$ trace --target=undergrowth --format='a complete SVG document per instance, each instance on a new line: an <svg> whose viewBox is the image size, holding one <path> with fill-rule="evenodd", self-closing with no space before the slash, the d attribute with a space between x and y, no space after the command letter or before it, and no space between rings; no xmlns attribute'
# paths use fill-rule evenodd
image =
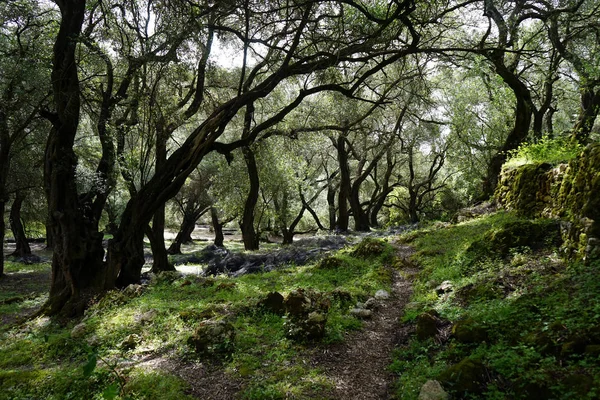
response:
<svg viewBox="0 0 600 400"><path fill-rule="evenodd" d="M0 333L0 399L94 399L111 398L134 399L185 399L189 389L184 381L164 371L142 366L141 361L155 357L165 357L178 362L212 365L223 369L228 378L242 383L242 398L251 399L305 398L324 393L333 386L323 374L297 355L314 344L295 342L285 336L283 317L262 311L257 305L268 293L276 291L284 295L297 288L312 289L329 297L331 301L323 343L333 343L343 340L345 332L361 328L362 322L349 314L349 308L358 301L364 301L380 289L390 290L391 276L385 265L392 265L393 248L383 241L376 255L354 256L352 248L338 252L333 256L339 260L339 269L320 268L318 264L300 267L292 266L274 271L235 278L220 276L207 278L195 275L159 277L139 293L129 294L125 291L112 291L87 310L82 320L73 321L64 326L49 318L37 318ZM187 342L200 321L213 318L230 320L236 331L233 353L221 359L208 359L195 353ZM341 299L332 293L344 293Z"/></svg>
<svg viewBox="0 0 600 400"><path fill-rule="evenodd" d="M414 259L422 268L417 280L411 308L405 312L405 321L409 323L428 310L436 310L440 321L449 321L454 328L448 327L433 338L422 340L413 339L396 350L391 368L398 376L396 396L400 399L416 399L423 384L429 380L440 380L447 391L457 398L510 399L591 399L600 397L600 302L599 262L586 264L563 261L548 221L528 221L509 213L501 212L458 224L412 232L401 238L418 249ZM503 230L539 225L543 236L528 243L521 241L516 233L507 238ZM498 252L497 238L509 241L506 252ZM470 336L458 331L459 327L468 327ZM452 289L441 290L438 285L443 282ZM463 378L471 379L469 386Z"/></svg>

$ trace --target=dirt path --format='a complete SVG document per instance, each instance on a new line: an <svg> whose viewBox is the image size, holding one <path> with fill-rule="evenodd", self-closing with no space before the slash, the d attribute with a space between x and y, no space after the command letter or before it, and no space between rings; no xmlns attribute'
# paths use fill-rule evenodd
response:
<svg viewBox="0 0 600 400"><path fill-rule="evenodd" d="M381 302L372 319L366 322L362 330L349 335L343 343L317 349L313 357L314 366L324 371L326 376L335 384L335 390L326 397L333 399L354 399L358 400L387 399L392 397L394 377L388 370L391 360L392 351L399 342L404 341L409 333L410 328L401 326L398 321L402 314L405 306L410 300L412 289L411 279L417 272L414 267L407 267L400 272L393 269L393 284L390 298ZM396 244L398 251L397 255L407 261L413 250L409 246Z"/></svg>

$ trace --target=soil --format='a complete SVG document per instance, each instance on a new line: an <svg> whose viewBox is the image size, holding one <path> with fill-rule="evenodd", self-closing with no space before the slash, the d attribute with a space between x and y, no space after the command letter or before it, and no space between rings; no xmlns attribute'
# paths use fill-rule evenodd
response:
<svg viewBox="0 0 600 400"><path fill-rule="evenodd" d="M410 300L412 289L411 281L418 271L413 267L407 267L401 271L393 270L393 284L390 299L382 301L371 319L365 323L363 329L347 336L343 342L332 346L323 346L315 350L312 356L312 362L315 367L321 369L325 374L335 385L335 389L325 397L331 399L347 399L366 400L385 399L392 398L394 377L387 369L392 361L392 351L398 344L406 342L413 328L410 326L402 325L399 320L406 305ZM407 259L413 251L409 246L396 244L397 256Z"/></svg>

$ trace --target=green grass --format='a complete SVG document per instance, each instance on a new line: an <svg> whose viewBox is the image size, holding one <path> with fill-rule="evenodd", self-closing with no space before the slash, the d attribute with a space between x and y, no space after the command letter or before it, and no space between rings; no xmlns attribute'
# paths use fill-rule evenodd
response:
<svg viewBox="0 0 600 400"><path fill-rule="evenodd" d="M270 292L277 291L284 295L297 288L310 289L327 294L331 301L323 343L334 343L343 340L345 332L362 328L362 322L348 314L349 304L336 300L331 294L335 289L351 296L353 302L365 300L380 289L390 290L391 274L384 265L391 265L393 248L386 244L382 253L362 258L352 257L352 248L335 254L342 266L334 269L321 268L319 264L300 267L293 266L275 271L232 278L225 276L203 278L191 275L172 281L160 279L146 288L140 297L128 297L121 291L111 291L100 301L87 310L83 321L86 330L80 337L72 338L71 331L78 321L62 326L48 318L33 320L0 333L0 399L59 398L102 398L103 394L118 394L123 398L145 399L166 398L185 398L186 382L163 371L135 367L140 360L150 357L165 357L188 363L217 363L229 377L242 382L242 398L252 399L317 397L332 387L321 370L315 369L300 357L312 344L293 341L285 337L284 318L261 311L255 305ZM230 320L236 331L234 353L216 361L199 357L187 343L199 321L211 316ZM89 365L90 357L98 358L99 362L89 375L84 375L84 366ZM132 349L123 344L135 334L136 347ZM11 266L17 270L25 270L25 266ZM151 315L149 321L144 321L143 315Z"/></svg>
<svg viewBox="0 0 600 400"><path fill-rule="evenodd" d="M454 322L468 318L484 328L488 337L486 341L464 344L453 338L443 344L413 339L408 344L397 349L391 369L398 374L397 397L401 399L417 399L421 387L427 380L440 378L442 371L467 357L481 361L486 369L486 379L478 393L462 392L453 393L458 397L495 399L544 398L568 399L573 398L596 398L600 393L600 363L597 354L586 350L585 345L600 345L600 282L597 278L600 268L599 261L588 265L565 261L560 258L557 248L549 244L535 251L523 246L510 249L508 256L493 255L482 246L470 246L491 236L485 232L495 232L520 220L517 216L503 212L439 229L428 229L410 233L403 238L417 248L415 259L423 268L415 285L412 309L406 312L405 320L409 321L425 310L436 309L444 319ZM449 295L438 295L433 288L446 279L452 282L454 289Z"/></svg>

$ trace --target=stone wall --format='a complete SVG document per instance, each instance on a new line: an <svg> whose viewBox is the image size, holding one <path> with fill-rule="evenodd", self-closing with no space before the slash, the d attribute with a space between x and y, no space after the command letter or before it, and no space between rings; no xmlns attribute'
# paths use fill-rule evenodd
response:
<svg viewBox="0 0 600 400"><path fill-rule="evenodd" d="M569 257L586 260L600 258L600 144L596 143L587 147L580 156L566 164L553 167L548 164L530 164L503 171L495 195L496 201L506 209L515 211L529 217L546 217L560 220L563 240L563 248Z"/></svg>

